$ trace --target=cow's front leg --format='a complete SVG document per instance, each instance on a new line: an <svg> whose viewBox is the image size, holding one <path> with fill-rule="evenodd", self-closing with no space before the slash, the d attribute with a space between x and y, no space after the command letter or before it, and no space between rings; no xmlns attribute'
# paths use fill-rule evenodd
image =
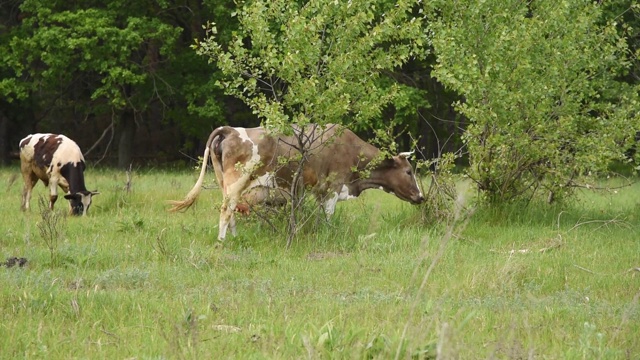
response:
<svg viewBox="0 0 640 360"><path fill-rule="evenodd" d="M321 203L322 208L323 207L327 220L331 218L335 211L336 205L339 199L339 198L338 194L331 194L333 195L329 195L325 196L325 197Z"/></svg>
<svg viewBox="0 0 640 360"><path fill-rule="evenodd" d="M58 185L56 181L50 181L49 186L50 190L50 194L49 209L52 210L54 209L54 205L57 200L58 197L57 192L57 187Z"/></svg>
<svg viewBox="0 0 640 360"><path fill-rule="evenodd" d="M235 210L236 207L233 208L235 209L231 212L233 213L230 220L229 227L230 225L231 234L235 237L237 234L236 229Z"/></svg>
<svg viewBox="0 0 640 360"><path fill-rule="evenodd" d="M64 194L69 194L69 187L66 181L63 180L58 183ZM69 209L69 215L73 215L73 210L72 201L68 201ZM64 198L65 195L63 195Z"/></svg>

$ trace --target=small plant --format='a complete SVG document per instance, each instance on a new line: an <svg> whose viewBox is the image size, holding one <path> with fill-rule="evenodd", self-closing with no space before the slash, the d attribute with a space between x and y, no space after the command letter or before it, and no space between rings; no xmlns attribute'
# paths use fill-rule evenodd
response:
<svg viewBox="0 0 640 360"><path fill-rule="evenodd" d="M143 229L144 227L144 220L140 217L136 215L136 216L130 219L122 220L117 221L118 227L118 231L126 233L129 232L138 231Z"/></svg>
<svg viewBox="0 0 640 360"><path fill-rule="evenodd" d="M207 317L207 316L194 314L193 309L188 309L183 320L173 325L173 331L170 333L165 333L163 334L168 344L169 352L176 358L198 358L199 349L198 345L201 343L199 327L200 326L199 322Z"/></svg>
<svg viewBox="0 0 640 360"><path fill-rule="evenodd" d="M605 342L603 333L598 331L596 325L586 321L583 326L583 331L579 340L579 348L580 354L576 354L584 359L593 358L601 358L606 352Z"/></svg>
<svg viewBox="0 0 640 360"><path fill-rule="evenodd" d="M156 241L152 245L153 250L162 258L169 260L171 260L173 252L169 245L166 237L164 236L166 228L163 228L160 232L156 237Z"/></svg>
<svg viewBox="0 0 640 360"><path fill-rule="evenodd" d="M40 197L38 203L41 217L41 221L36 224L38 228L41 236L50 253L50 262L52 266L58 263L59 257L58 249L59 243L63 236L64 221L65 217L58 212L50 209L46 201L43 197Z"/></svg>
<svg viewBox="0 0 640 360"><path fill-rule="evenodd" d="M421 206L421 222L427 224L439 223L452 218L455 210L457 196L456 185L456 180L452 171L454 167L455 154L451 153L445 153L439 158L425 162L419 163L418 167L422 166L432 168L429 172L430 182L428 190L424 194L426 200Z"/></svg>

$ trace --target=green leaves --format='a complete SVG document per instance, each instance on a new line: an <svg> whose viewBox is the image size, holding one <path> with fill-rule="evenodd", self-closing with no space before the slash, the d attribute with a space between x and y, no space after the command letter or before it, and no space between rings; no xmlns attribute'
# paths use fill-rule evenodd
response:
<svg viewBox="0 0 640 360"><path fill-rule="evenodd" d="M111 107L118 109L126 107L132 100L133 91L126 88L145 84L161 56L167 59L171 56L171 49L179 34L178 30L156 19L130 16L122 17L121 13L107 9L95 8L63 10L53 8L51 4L35 0L23 2L22 11L28 13L20 29L23 33L13 37L6 50L7 63L14 73L13 81L21 83L32 91L58 91L78 82L90 84L91 93L90 98L94 100L102 99L107 101ZM19 95L3 87L3 95L11 98Z"/></svg>
<svg viewBox="0 0 640 360"><path fill-rule="evenodd" d="M441 14L429 24L438 61L433 74L443 83L464 96L465 102L457 104L457 109L472 121L464 137L470 153L471 167L469 174L492 200L506 200L521 197L528 198L544 190L560 195L569 194L581 175L605 171L612 160L621 158L624 151L620 146L640 128L632 106L637 96L629 87L615 80L629 67L626 45L611 23L601 24L601 8L589 1L541 1L531 2L489 0L479 3L470 1L453 5L441 3Z"/></svg>
<svg viewBox="0 0 640 360"><path fill-rule="evenodd" d="M197 52L211 59L225 76L218 82L227 93L243 100L262 120L265 125L283 130L289 123L341 123L349 121L358 124L366 124L379 117L382 109L391 102L397 93L397 87L380 82L380 72L394 69L412 58L424 54L425 35L419 19L409 17L413 3L382 4L378 1L359 0L347 2L310 1L301 5L291 1L277 0L273 1L255 1L244 3L237 15L241 25L239 30L228 43L219 43L213 26L209 28L209 38L197 44Z"/></svg>

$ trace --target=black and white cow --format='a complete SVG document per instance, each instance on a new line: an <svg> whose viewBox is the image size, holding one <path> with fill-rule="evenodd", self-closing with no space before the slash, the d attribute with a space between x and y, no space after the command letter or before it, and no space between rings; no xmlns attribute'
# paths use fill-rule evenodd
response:
<svg viewBox="0 0 640 360"><path fill-rule="evenodd" d="M52 210L57 199L57 186L61 187L65 193L64 197L70 201L71 215L86 215L92 201L92 196L99 194L99 191L88 191L85 186L83 171L85 167L84 158L80 149L74 141L63 135L51 134L31 134L20 141L21 172L25 183L22 198L22 210L28 210L33 187L40 179L50 190L50 197L49 208Z"/></svg>

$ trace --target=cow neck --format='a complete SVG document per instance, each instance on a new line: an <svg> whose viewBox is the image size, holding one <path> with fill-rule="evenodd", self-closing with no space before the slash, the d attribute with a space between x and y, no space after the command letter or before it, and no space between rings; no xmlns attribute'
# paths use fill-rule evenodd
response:
<svg viewBox="0 0 640 360"><path fill-rule="evenodd" d="M382 162L370 170L368 177L359 177L348 186L350 190L351 195L358 196L364 191L368 189L379 189L381 186L386 192L387 186L387 182L381 171L388 167L388 160L382 160ZM369 144L369 146L363 150L364 161L367 165L380 154L380 150Z"/></svg>
<svg viewBox="0 0 640 360"><path fill-rule="evenodd" d="M60 172L62 176L66 179L69 186L69 193L74 194L83 191L87 191L85 185L83 173L84 167L84 162L80 162L78 163L68 163L62 166Z"/></svg>

